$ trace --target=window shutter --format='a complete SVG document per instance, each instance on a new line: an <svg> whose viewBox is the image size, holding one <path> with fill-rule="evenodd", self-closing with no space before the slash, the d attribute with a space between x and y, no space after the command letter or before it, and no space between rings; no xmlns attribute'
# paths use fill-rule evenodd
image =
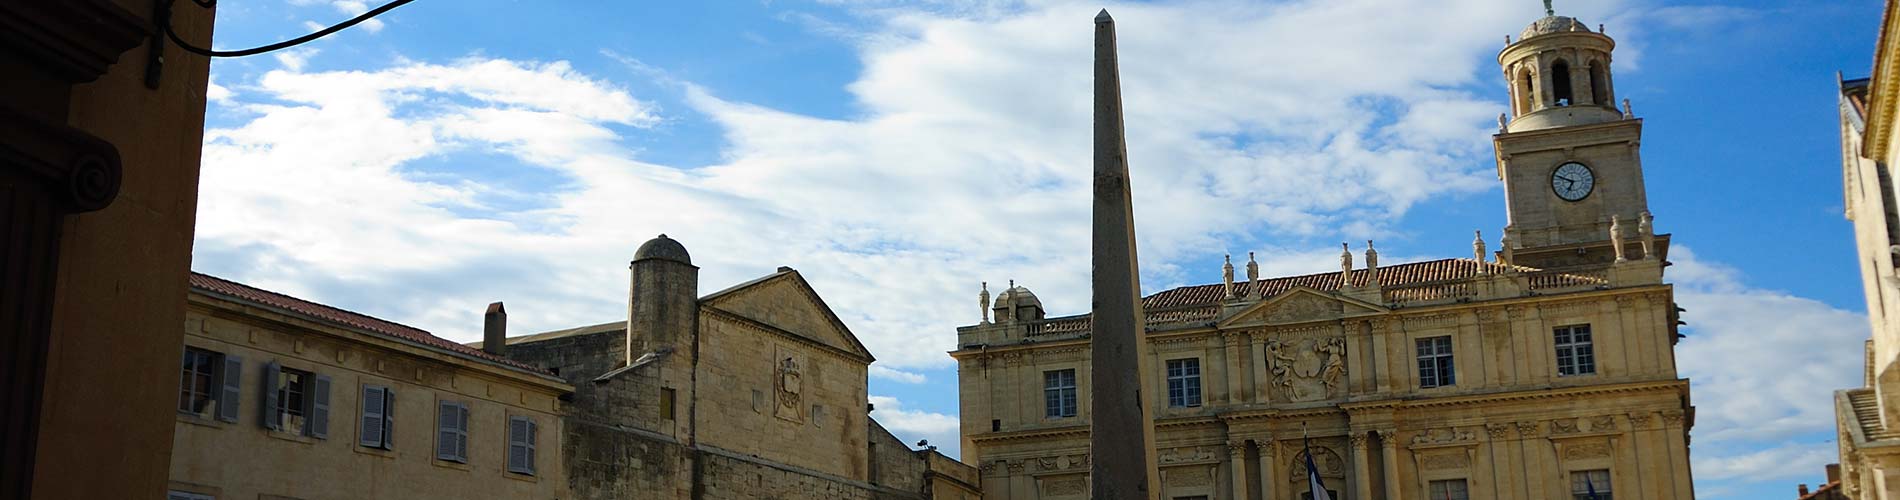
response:
<svg viewBox="0 0 1900 500"><path fill-rule="evenodd" d="M535 450L538 430L536 423L531 419L524 418L526 425L527 433L525 441L526 447L524 469L530 474L535 473Z"/></svg>
<svg viewBox="0 0 1900 500"><path fill-rule="evenodd" d="M527 461L527 446L526 439L527 429L526 420L521 417L510 417L508 435L509 447L507 463L508 471L520 473L529 473L525 465Z"/></svg>
<svg viewBox="0 0 1900 500"><path fill-rule="evenodd" d="M458 404L457 412L458 422L456 441L456 454L458 459L464 462L468 461L468 443L469 411L468 407L464 404Z"/></svg>
<svg viewBox="0 0 1900 500"><path fill-rule="evenodd" d="M382 419L382 446L386 449L393 448L393 442L394 432L393 428L394 418L394 412L396 405L394 392L393 388L383 388L384 401Z"/></svg>
<svg viewBox="0 0 1900 500"><path fill-rule="evenodd" d="M221 391L218 397L218 419L227 422L236 422L239 417L239 405L241 385L242 360L239 356L227 355L224 359L224 365L221 383Z"/></svg>
<svg viewBox="0 0 1900 500"><path fill-rule="evenodd" d="M310 392L312 401L310 414L306 420L310 428L310 435L319 439L328 439L328 423L330 412L330 393L332 381L329 376L319 374L315 376L314 384Z"/></svg>
<svg viewBox="0 0 1900 500"><path fill-rule="evenodd" d="M455 403L441 400L438 404L438 423L436 450L436 458L444 460L457 460L456 449L457 434L456 425L460 417Z"/></svg>
<svg viewBox="0 0 1900 500"><path fill-rule="evenodd" d="M381 446L384 441L382 421L386 401L383 388L376 386L363 386L362 407L360 422L359 444L365 446Z"/></svg>
<svg viewBox="0 0 1900 500"><path fill-rule="evenodd" d="M281 423L277 414L279 377L281 373L281 368L279 364L273 361L264 365L263 379L261 386L262 393L260 409L261 419L264 427L274 430L281 430Z"/></svg>

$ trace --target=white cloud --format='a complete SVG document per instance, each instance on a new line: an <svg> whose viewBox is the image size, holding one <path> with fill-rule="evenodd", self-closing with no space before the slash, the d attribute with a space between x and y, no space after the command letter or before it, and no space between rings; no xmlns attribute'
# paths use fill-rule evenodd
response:
<svg viewBox="0 0 1900 500"><path fill-rule="evenodd" d="M207 82L205 94L208 101L213 103L224 104L229 102L234 93L228 88L218 84L214 75Z"/></svg>
<svg viewBox="0 0 1900 500"><path fill-rule="evenodd" d="M860 111L847 119L817 118L726 99L685 81L687 112L702 114L723 130L727 143L714 166L660 165L644 161L620 140L666 126L657 105L565 63L481 59L305 73L309 51L279 54L283 68L246 83L232 102L256 117L237 126L208 130L197 263L206 270L411 323L459 340L476 339L482 304L507 299L522 332L607 321L624 314L625 260L640 242L665 231L693 251L707 292L791 265L800 269L888 369L946 366L956 325L976 322L976 283L1012 279L1036 289L1054 314L1084 312L1087 302L1091 19L1099 5L1069 2L1016 5L1005 2L920 10L872 5L859 12L868 29L840 22L826 28L848 30L865 68L849 89ZM1464 0L1427 4L1356 1L1116 6L1140 240L1148 288L1217 280L1216 269L1184 269L1178 263L1207 256L1250 234L1362 239L1388 233L1392 222L1423 200L1493 188L1487 138L1502 96L1477 93L1496 72L1479 57L1534 16L1533 7ZM1262 248L1263 273L1326 271L1336 266L1337 251L1321 248Z"/></svg>
<svg viewBox="0 0 1900 500"><path fill-rule="evenodd" d="M319 49L304 47L306 48L293 48L281 50L272 53L272 55L284 69L293 72L302 71L306 64L309 58L313 57L319 53Z"/></svg>
<svg viewBox="0 0 1900 500"><path fill-rule="evenodd" d="M903 409L900 401L892 397L873 395L867 398L875 409L870 415L888 430L906 444L914 446L919 440L928 440L931 446L936 446L948 456L960 456L959 421L957 415Z"/></svg>
<svg viewBox="0 0 1900 500"><path fill-rule="evenodd" d="M921 384L927 382L927 378L923 374L890 368L879 364L874 364L869 367L869 376L899 382L913 384Z"/></svg>
<svg viewBox="0 0 1900 500"><path fill-rule="evenodd" d="M1671 247L1669 276L1677 285L1676 300L1684 309L1685 337L1677 347L1679 373L1692 381L1695 411L1696 477L1703 480L1736 479L1759 481L1815 474L1823 464L1836 460L1836 445L1831 441L1799 441L1817 436L1831 438L1834 427L1833 391L1862 385L1862 343L1869 337L1866 316L1784 292L1750 287L1737 269L1699 259L1686 245Z"/></svg>

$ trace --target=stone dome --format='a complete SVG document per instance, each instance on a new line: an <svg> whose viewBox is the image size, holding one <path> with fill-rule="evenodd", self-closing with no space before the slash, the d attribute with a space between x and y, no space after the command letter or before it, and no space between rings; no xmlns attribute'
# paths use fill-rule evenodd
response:
<svg viewBox="0 0 1900 500"><path fill-rule="evenodd" d="M633 259L634 262L650 259L663 259L690 265L691 261L689 254L682 244L668 237L664 234L661 234L643 244L637 249Z"/></svg>
<svg viewBox="0 0 1900 500"><path fill-rule="evenodd" d="M1040 309L1043 305L1033 292L1025 287L1019 286L1014 286L999 294L995 302L995 308L1007 308L1025 304L1032 305Z"/></svg>
<svg viewBox="0 0 1900 500"><path fill-rule="evenodd" d="M1534 22L1520 33L1520 40L1526 40L1539 35L1563 32L1591 32L1585 24L1571 17L1559 16L1548 16Z"/></svg>

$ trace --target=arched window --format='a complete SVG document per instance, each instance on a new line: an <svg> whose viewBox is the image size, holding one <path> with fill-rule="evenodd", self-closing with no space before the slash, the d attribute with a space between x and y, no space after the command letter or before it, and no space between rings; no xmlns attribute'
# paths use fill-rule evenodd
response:
<svg viewBox="0 0 1900 500"><path fill-rule="evenodd" d="M1603 61L1592 61L1588 68L1591 90L1592 104L1603 106L1613 106L1612 99L1609 93L1608 82Z"/></svg>
<svg viewBox="0 0 1900 500"><path fill-rule="evenodd" d="M1526 114L1534 111L1532 104L1534 84L1534 75L1526 68L1520 68L1517 73L1516 78L1514 106L1518 115Z"/></svg>
<svg viewBox="0 0 1900 500"><path fill-rule="evenodd" d="M1553 106L1566 106L1575 103L1572 91L1571 78L1568 63L1559 59L1551 65L1551 76L1553 87Z"/></svg>

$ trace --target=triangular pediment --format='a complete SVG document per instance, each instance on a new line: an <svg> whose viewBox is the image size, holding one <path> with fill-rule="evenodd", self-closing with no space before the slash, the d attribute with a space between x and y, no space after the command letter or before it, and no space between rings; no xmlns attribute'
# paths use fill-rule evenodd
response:
<svg viewBox="0 0 1900 500"><path fill-rule="evenodd" d="M796 271L786 270L709 295L701 299L701 307L711 307L796 336L806 340L860 356L868 363L873 357L858 339L848 329L816 292Z"/></svg>
<svg viewBox="0 0 1900 500"><path fill-rule="evenodd" d="M1325 292L1306 287L1297 287L1246 307L1219 322L1219 327L1255 325L1277 325L1336 320L1353 317L1381 314L1388 312L1386 307L1337 294Z"/></svg>

